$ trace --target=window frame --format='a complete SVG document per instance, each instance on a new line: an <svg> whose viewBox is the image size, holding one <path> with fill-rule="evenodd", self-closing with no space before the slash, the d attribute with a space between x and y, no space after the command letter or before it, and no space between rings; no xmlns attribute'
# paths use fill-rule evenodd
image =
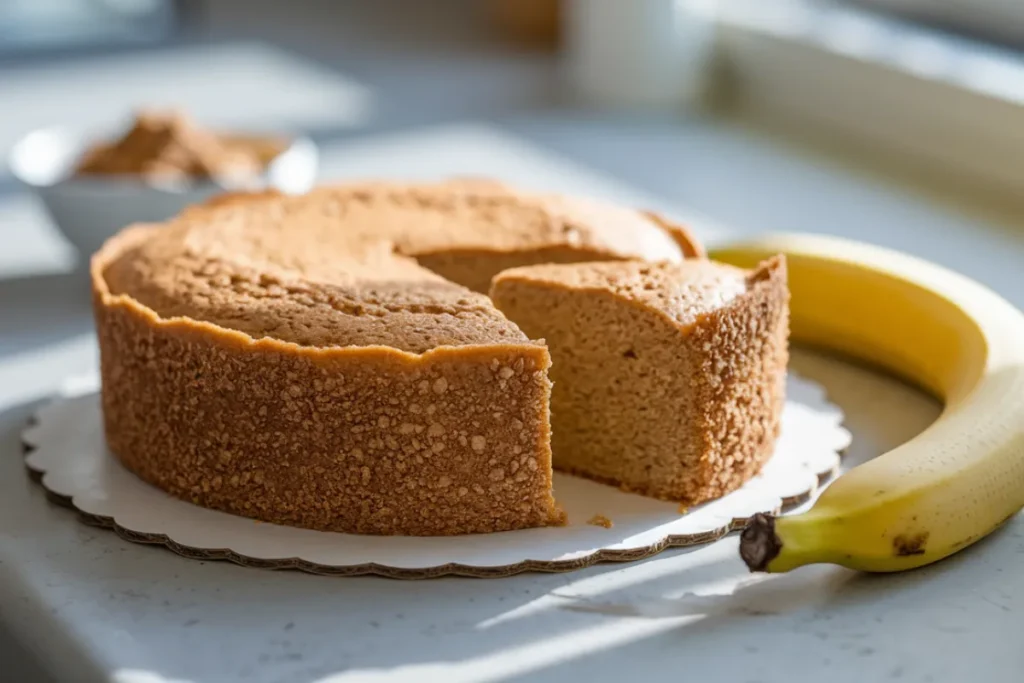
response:
<svg viewBox="0 0 1024 683"><path fill-rule="evenodd" d="M1024 41L1024 4L1018 0L847 0L845 1L865 8L893 13L898 16L931 24L940 28L984 39L1019 45Z"/></svg>
<svg viewBox="0 0 1024 683"><path fill-rule="evenodd" d="M770 5L762 0L725 0L716 5L716 75L711 100L718 111L815 142L826 141L869 160L878 167L885 166L930 182L937 181L948 191L972 197L989 196L1024 206L1024 55L900 19L860 6L802 0L780 0ZM862 5L899 0L855 0ZM946 60L925 58L943 54Z"/></svg>

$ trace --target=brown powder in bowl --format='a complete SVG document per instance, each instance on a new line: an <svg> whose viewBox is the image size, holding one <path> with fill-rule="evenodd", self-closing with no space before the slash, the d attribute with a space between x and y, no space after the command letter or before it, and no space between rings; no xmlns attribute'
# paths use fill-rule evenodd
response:
<svg viewBox="0 0 1024 683"><path fill-rule="evenodd" d="M223 135L201 128L188 116L179 112L162 113L141 112L127 133L118 140L96 144L83 155L74 173L79 176L104 175L122 175L141 176L151 181L166 182L182 182L191 179L213 179L240 182L257 176L285 149L286 143L279 139Z"/></svg>

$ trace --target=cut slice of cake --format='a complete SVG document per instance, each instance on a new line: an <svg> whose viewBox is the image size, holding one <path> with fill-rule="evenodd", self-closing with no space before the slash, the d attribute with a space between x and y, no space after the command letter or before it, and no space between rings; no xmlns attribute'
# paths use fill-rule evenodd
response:
<svg viewBox="0 0 1024 683"><path fill-rule="evenodd" d="M771 455L779 429L788 352L788 293L784 258L776 257L750 272L698 258L680 263L609 262L531 266L511 269L496 276L490 295L495 304L531 338L545 340L551 353L553 454L555 467L655 497L696 505L734 490L758 472Z"/></svg>

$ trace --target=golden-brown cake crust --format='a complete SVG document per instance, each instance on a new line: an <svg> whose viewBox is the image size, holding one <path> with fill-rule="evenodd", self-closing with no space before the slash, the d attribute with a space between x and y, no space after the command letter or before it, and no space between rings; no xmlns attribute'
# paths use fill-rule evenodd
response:
<svg viewBox="0 0 1024 683"><path fill-rule="evenodd" d="M640 213L588 201L522 193L493 182L457 181L414 185L371 183L322 189L305 196L232 196L190 209L165 225L131 227L110 240L92 259L94 302L101 355L103 409L108 445L129 470L170 493L205 506L268 521L316 529L375 534L438 535L497 531L561 523L563 516L552 498L547 348L530 340L479 294L457 282L485 289L497 269L545 260L656 258L678 261L685 255L678 239Z"/></svg>
<svg viewBox="0 0 1024 683"><path fill-rule="evenodd" d="M150 483L198 504L272 522L317 529L376 534L439 535L496 531L558 523L562 517L552 499L548 414L548 355L544 346L530 342L444 346L417 355L389 346L319 348L248 335L189 318L161 318L129 296L111 294L99 276L95 296L102 364L104 418L109 447L128 468ZM96 260L98 276L106 255L102 251ZM129 240L145 233L127 232L120 239ZM117 254L117 239L107 247Z"/></svg>

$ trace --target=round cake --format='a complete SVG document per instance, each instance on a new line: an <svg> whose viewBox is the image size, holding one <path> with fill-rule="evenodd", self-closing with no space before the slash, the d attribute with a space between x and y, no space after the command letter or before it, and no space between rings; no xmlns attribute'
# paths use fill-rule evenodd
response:
<svg viewBox="0 0 1024 683"><path fill-rule="evenodd" d="M129 470L148 482L196 504L270 522L315 529L370 534L441 535L499 531L558 524L564 519L551 494L550 355L544 342L530 339L484 296L498 271L531 264L634 260L678 262L704 254L687 230L650 214L592 200L525 192L482 179L405 185L374 182L319 189L304 196L235 196L190 209L165 224L131 226L107 242L92 260L92 283L101 361L103 414L109 448Z"/></svg>

